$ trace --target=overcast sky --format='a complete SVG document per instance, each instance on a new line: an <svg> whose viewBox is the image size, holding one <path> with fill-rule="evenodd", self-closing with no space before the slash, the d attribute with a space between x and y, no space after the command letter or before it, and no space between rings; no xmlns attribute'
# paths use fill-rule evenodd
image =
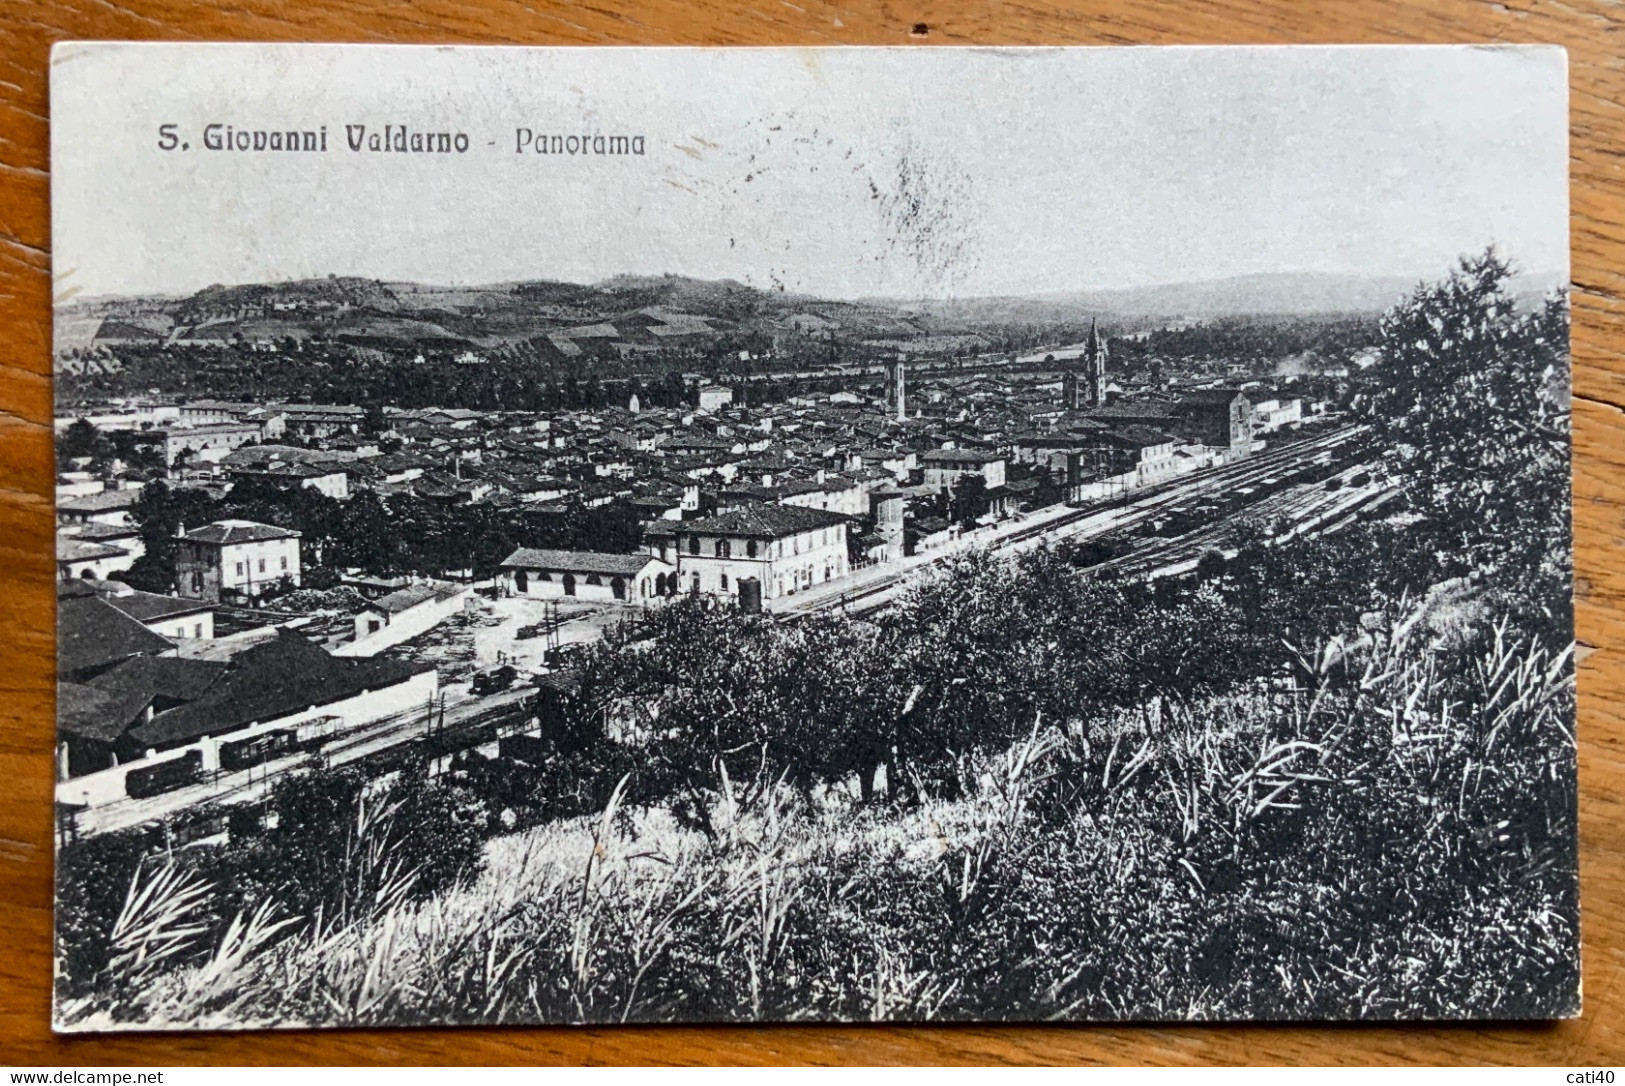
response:
<svg viewBox="0 0 1625 1086"><path fill-rule="evenodd" d="M1565 60L1559 49L1438 47L1016 50L557 50L127 44L59 47L52 60L53 230L57 296L193 291L203 286L340 274L449 284L675 273L836 297L1013 294L1144 285L1284 270L1435 277L1459 255L1493 241L1529 271L1567 276L1567 97ZM327 129L327 154L208 152L201 144L209 122L249 129ZM444 155L353 153L346 147L346 124L467 133L468 153ZM515 154L519 127L538 133L644 136L643 157ZM159 125L168 122L190 149L160 150Z"/></svg>

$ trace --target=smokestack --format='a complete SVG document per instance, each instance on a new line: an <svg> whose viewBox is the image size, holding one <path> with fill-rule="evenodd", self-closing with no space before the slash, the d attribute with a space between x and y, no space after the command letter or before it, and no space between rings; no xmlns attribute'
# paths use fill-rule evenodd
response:
<svg viewBox="0 0 1625 1086"><path fill-rule="evenodd" d="M894 364L895 411L897 422L905 421L907 417L906 410L906 362L900 358Z"/></svg>

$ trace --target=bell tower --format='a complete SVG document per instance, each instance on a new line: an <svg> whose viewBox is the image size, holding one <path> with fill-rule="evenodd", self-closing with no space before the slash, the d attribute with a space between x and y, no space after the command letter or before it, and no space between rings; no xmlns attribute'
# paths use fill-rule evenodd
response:
<svg viewBox="0 0 1625 1086"><path fill-rule="evenodd" d="M1091 407L1100 407L1106 405L1106 366L1109 348L1099 334L1096 322L1092 319L1088 343L1085 353L1089 403Z"/></svg>
<svg viewBox="0 0 1625 1086"><path fill-rule="evenodd" d="M885 391L886 407L896 421L902 422L907 419L906 395L907 391L907 363L900 357L889 365Z"/></svg>

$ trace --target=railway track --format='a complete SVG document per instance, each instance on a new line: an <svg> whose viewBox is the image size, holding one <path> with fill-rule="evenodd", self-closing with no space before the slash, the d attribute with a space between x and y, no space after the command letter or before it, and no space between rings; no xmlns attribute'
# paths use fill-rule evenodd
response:
<svg viewBox="0 0 1625 1086"><path fill-rule="evenodd" d="M1334 492L1299 485L1244 509L1248 515L1267 520L1279 518L1291 525L1283 537L1301 535L1323 529L1331 531L1364 512L1376 509L1394 496L1393 489L1381 483L1348 486L1350 478L1370 470L1370 464L1353 465L1334 475L1344 485ZM1152 576L1166 572L1180 572L1195 565L1204 551L1217 550L1227 558L1234 556L1234 547L1229 546L1234 516L1180 535L1147 542L1134 552L1091 567L1099 571L1114 570L1124 576Z"/></svg>
<svg viewBox="0 0 1625 1086"><path fill-rule="evenodd" d="M1354 425L1212 470L1174 480L1112 504L1074 508L1054 516L1039 516L1032 522L986 540L973 539L870 581L832 590L819 590L780 603L776 610L789 617L838 610L861 617L886 609L901 586L915 573L980 545L998 552L1013 552L1067 540L1085 540L1139 528L1183 503L1233 495L1248 488L1272 486L1316 464L1327 464L1366 433L1367 427ZM1265 500L1228 513L1225 521Z"/></svg>
<svg viewBox="0 0 1625 1086"><path fill-rule="evenodd" d="M450 705L416 705L336 736L314 751L305 751L236 771L214 773L196 783L141 799L125 799L85 809L75 815L73 833L82 837L175 817L203 805L229 807L255 802L267 795L277 780L289 774L321 767L360 764L371 776L387 772L416 751L434 757L494 740L496 727L523 712L523 700L532 692L530 687L517 687L497 695L460 701Z"/></svg>

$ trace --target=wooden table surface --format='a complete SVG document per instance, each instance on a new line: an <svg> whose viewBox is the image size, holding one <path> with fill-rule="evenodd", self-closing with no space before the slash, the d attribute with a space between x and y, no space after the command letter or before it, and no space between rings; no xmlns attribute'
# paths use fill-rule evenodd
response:
<svg viewBox="0 0 1625 1086"><path fill-rule="evenodd" d="M1625 687L1625 571L1618 569L1625 482L1625 9L1609 0L1402 3L1353 0L1018 0L830 4L817 0L422 0L237 0L220 8L191 0L0 0L0 647L0 1051L0 1062L42 1065L233 1063L353 1063L726 1062L1503 1063L1593 1066L1625 1062L1621 983L1625 936L1620 695ZM47 50L62 39L151 39L570 44L982 44L1546 42L1568 46L1571 67L1575 506L1580 692L1581 833L1585 1014L1556 1024L1380 1027L830 1027L405 1030L55 1039L49 1032L54 567L52 488Z"/></svg>

